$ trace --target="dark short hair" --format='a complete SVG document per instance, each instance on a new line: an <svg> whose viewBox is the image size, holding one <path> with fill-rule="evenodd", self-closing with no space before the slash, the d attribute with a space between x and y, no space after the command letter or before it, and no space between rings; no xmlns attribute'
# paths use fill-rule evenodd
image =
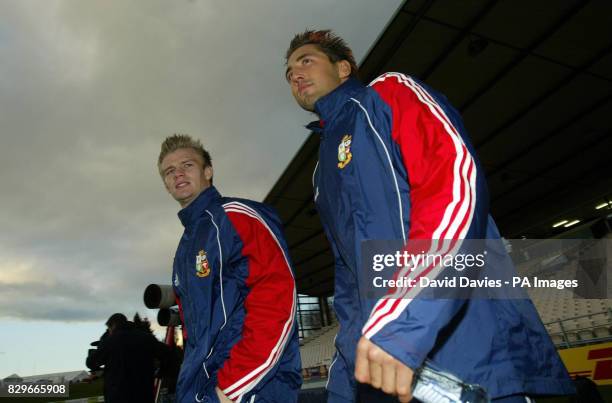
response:
<svg viewBox="0 0 612 403"><path fill-rule="evenodd" d="M348 46L345 41L331 30L307 30L301 33L296 34L292 40L286 53L286 64L294 51L303 46L311 44L317 46L322 52L326 54L332 63L334 63L345 60L350 64L352 77L358 77L358 67L355 61L352 50Z"/></svg>
<svg viewBox="0 0 612 403"><path fill-rule="evenodd" d="M111 327L120 326L126 323L127 323L127 317L121 313L116 313L112 315L111 315L107 321L106 324L107 327Z"/></svg>

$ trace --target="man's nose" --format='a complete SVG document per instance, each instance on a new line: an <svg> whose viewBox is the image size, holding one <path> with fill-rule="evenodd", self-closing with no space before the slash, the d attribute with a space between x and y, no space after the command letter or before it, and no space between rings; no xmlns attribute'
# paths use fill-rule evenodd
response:
<svg viewBox="0 0 612 403"><path fill-rule="evenodd" d="M183 168L179 167L177 167L174 171L174 178L178 178L184 176L185 172Z"/></svg>
<svg viewBox="0 0 612 403"><path fill-rule="evenodd" d="M303 72L302 72L298 70L294 70L293 74L292 75L292 82L296 84L298 84L305 79Z"/></svg>

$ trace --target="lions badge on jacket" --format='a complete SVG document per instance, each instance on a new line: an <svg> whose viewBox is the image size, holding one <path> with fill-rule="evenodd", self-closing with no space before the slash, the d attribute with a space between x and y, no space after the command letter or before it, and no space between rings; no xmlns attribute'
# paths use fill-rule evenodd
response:
<svg viewBox="0 0 612 403"><path fill-rule="evenodd" d="M342 169L348 165L352 158L351 148L352 136L346 133L343 137L338 147L338 168Z"/></svg>
<svg viewBox="0 0 612 403"><path fill-rule="evenodd" d="M196 275L199 277L205 277L209 275L210 273L210 268L209 263L207 259L207 255L205 251L201 249L196 257Z"/></svg>

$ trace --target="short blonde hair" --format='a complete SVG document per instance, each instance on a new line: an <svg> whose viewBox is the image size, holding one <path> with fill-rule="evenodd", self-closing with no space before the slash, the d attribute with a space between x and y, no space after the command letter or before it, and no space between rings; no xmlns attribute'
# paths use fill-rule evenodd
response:
<svg viewBox="0 0 612 403"><path fill-rule="evenodd" d="M163 178L163 174L161 170L161 165L164 158L169 154L179 149L190 148L196 151L203 159L204 167L212 166L212 160L208 151L204 149L202 144L199 140L195 139L188 135L184 134L175 134L168 137L163 141L158 159L158 171Z"/></svg>

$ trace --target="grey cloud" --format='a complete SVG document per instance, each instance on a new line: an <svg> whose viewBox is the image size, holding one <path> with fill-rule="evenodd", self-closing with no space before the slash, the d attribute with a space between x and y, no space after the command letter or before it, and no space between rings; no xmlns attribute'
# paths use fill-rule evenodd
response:
<svg viewBox="0 0 612 403"><path fill-rule="evenodd" d="M182 229L176 217L178 206L166 193L155 169L161 139L175 132L190 133L202 139L214 156L216 186L225 194L262 200L307 136L302 126L312 117L295 107L284 79L284 51L293 33L308 27L333 27L354 46L357 58L363 56L401 1L314 0L309 2L261 1L74 1L48 1L27 0L16 2L0 1L0 60L0 123L2 140L0 148L0 184L2 188L0 219L0 267L26 266L18 282L0 270L0 317L60 320L98 320L115 311L143 312L142 291L149 282L169 282L173 254Z"/></svg>
<svg viewBox="0 0 612 403"><path fill-rule="evenodd" d="M51 284L38 281L31 281L24 283L0 283L0 317L9 317L25 319L39 319L71 321L76 320L85 320L100 316L101 304L102 300L94 295L86 288L65 284Z"/></svg>

